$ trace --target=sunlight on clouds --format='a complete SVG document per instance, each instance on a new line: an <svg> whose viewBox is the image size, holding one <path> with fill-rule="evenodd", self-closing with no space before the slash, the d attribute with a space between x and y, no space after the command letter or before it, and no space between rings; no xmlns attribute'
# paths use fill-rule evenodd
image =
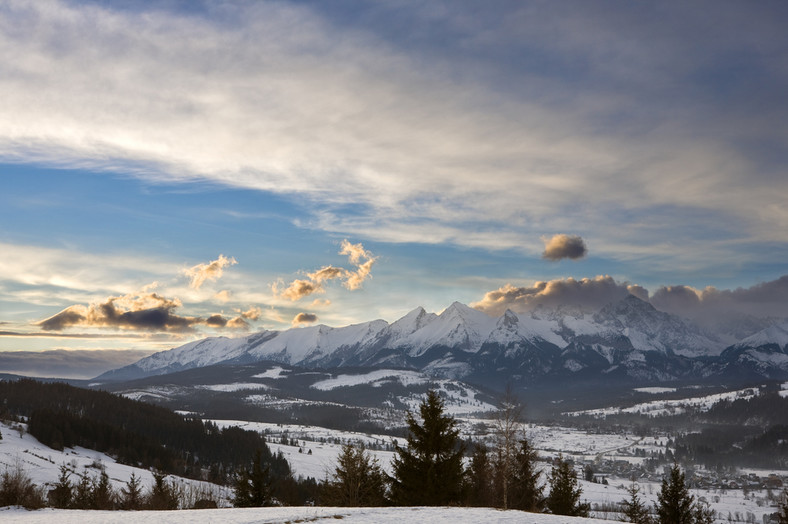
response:
<svg viewBox="0 0 788 524"><path fill-rule="evenodd" d="M315 293L325 293L324 283L335 279L344 280L343 284L348 290L352 291L360 289L364 281L371 277L371 268L378 258L363 248L362 243L352 244L345 239L341 244L340 255L347 255L349 262L355 266L355 271L332 266L326 266L319 270L311 273L307 273L308 280L300 279L293 280L284 290L279 291L277 283L272 286L274 294L292 301L296 301Z"/></svg>
<svg viewBox="0 0 788 524"><path fill-rule="evenodd" d="M297 326L299 325L313 323L317 321L318 319L317 315L314 314L301 312L297 314L294 318L292 322L292 326Z"/></svg>
<svg viewBox="0 0 788 524"><path fill-rule="evenodd" d="M224 268L238 263L234 258L228 258L221 254L218 259L205 264L198 264L190 268L183 271L186 276L190 278L190 286L194 289L199 289L207 280L216 281L222 276Z"/></svg>

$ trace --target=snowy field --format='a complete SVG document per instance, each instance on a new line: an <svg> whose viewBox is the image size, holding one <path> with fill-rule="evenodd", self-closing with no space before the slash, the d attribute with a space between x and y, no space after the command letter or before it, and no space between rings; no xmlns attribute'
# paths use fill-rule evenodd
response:
<svg viewBox="0 0 788 524"><path fill-rule="evenodd" d="M36 524L101 524L124 523L157 524L187 524L198 523L247 524L305 522L332 522L378 524L400 524L412 522L421 522L433 524L481 523L556 524L591 524L605 522L601 520L565 517L481 508L426 508L420 507L374 508L290 507L274 508L164 511L120 512L66 510L43 510L31 512L19 509L0 508L0 519L3 523Z"/></svg>

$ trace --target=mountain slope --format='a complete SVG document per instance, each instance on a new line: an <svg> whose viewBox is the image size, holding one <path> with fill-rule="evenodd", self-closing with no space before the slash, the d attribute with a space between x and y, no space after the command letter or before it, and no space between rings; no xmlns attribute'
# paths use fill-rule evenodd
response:
<svg viewBox="0 0 788 524"><path fill-rule="evenodd" d="M394 323L378 320L337 328L322 325L278 331L264 331L241 338L209 338L149 356L131 365L100 376L96 380L124 380L179 371L221 363L250 363L264 360L316 368L353 366L362 367L393 367L420 370L439 377L460 378L499 387L508 381L528 385L549 383L566 379L636 381L660 381L731 374L731 368L746 361L754 375L775 378L788 374L788 365L785 347L788 342L788 323L773 325L726 349L727 338L710 333L687 320L657 310L650 304L632 295L593 312L568 308L540 309L522 315L508 311L496 319L456 301L437 316L418 307Z"/></svg>

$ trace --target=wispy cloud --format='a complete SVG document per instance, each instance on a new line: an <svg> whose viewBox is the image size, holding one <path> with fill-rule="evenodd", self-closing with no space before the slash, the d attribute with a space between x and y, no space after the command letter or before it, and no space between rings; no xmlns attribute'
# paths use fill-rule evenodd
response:
<svg viewBox="0 0 788 524"><path fill-rule="evenodd" d="M466 6L395 9L384 3L362 7L372 25L346 27L314 5L278 3L212 4L205 16L155 9L144 11L54 1L7 3L0 8L0 59L7 69L0 79L0 157L9 160L132 172L144 177L177 180L211 180L228 185L303 196L317 211L309 225L357 235L339 209L349 204L370 238L409 242L440 242L542 251L532 239L544 230L568 230L619 238L633 247L670 243L685 254L710 240L695 224L703 211L718 210L718 224L733 250L752 257L740 241L788 242L788 215L782 197L788 190L782 153L788 140L785 67L776 66L788 47L775 4L755 7L723 2L711 10L668 4L649 7L527 4L494 6L470 16ZM687 225L686 236L676 237L672 228L651 227L673 217ZM426 24L435 27L435 38L427 43L417 31ZM594 242L595 253L617 258L606 242ZM728 60L731 47L739 49L735 65ZM620 228L622 215L632 227Z"/></svg>

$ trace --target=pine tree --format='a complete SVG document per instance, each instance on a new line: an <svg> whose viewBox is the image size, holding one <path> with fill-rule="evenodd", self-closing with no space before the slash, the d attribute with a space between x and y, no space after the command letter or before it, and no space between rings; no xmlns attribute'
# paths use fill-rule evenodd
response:
<svg viewBox="0 0 788 524"><path fill-rule="evenodd" d="M671 469L669 475L663 479L661 489L658 495L657 514L659 524L690 524L694 523L693 506L694 497L690 494L685 482L685 477L678 464L674 464Z"/></svg>
<svg viewBox="0 0 788 524"><path fill-rule="evenodd" d="M705 501L697 500L693 508L694 524L714 524L716 512L710 508L709 504Z"/></svg>
<svg viewBox="0 0 788 524"><path fill-rule="evenodd" d="M179 501L179 494L177 488L173 484L169 483L165 480L166 476L163 473L153 472L154 483L147 498L147 507L152 510L173 510L178 509Z"/></svg>
<svg viewBox="0 0 788 524"><path fill-rule="evenodd" d="M583 490L578 487L578 482L577 475L570 463L560 455L552 469L550 479L550 492L547 498L546 505L548 510L555 515L578 516L587 517L591 506L587 503L579 503L579 498Z"/></svg>
<svg viewBox="0 0 788 524"><path fill-rule="evenodd" d="M362 444L357 447L346 443L337 459L337 464L333 477L325 483L322 495L322 503L327 505L356 507L363 506L382 506L385 502L385 476L380 467L378 461L367 452Z"/></svg>
<svg viewBox="0 0 788 524"><path fill-rule="evenodd" d="M113 509L115 502L115 494L109 481L109 477L103 470L98 481L94 483L92 494L92 501L91 508L99 510L109 510Z"/></svg>
<svg viewBox="0 0 788 524"><path fill-rule="evenodd" d="M463 448L454 418L444 414L443 402L435 391L431 390L420 406L421 424L417 421L412 413L408 412L406 419L410 431L405 449L395 444L395 454L392 464L394 474L391 480L391 498L396 505L425 505L429 506L455 504L461 502L463 471L462 462Z"/></svg>
<svg viewBox="0 0 788 524"><path fill-rule="evenodd" d="M93 480L85 474L81 477L80 481L76 486L72 500L72 507L76 509L90 509L92 505Z"/></svg>
<svg viewBox="0 0 788 524"><path fill-rule="evenodd" d="M621 502L622 512L624 516L623 521L639 524L651 524L652 519L648 509L639 495L641 490L638 484L634 483L626 490L629 494L629 499Z"/></svg>
<svg viewBox="0 0 788 524"><path fill-rule="evenodd" d="M495 500L493 486L493 470L489 451L483 443L478 443L474 448L469 465L466 471L465 489L466 497L466 504L470 506L479 507L491 507L495 505Z"/></svg>
<svg viewBox="0 0 788 524"><path fill-rule="evenodd" d="M65 463L60 466L60 472L57 483L51 493L51 502L53 507L61 509L65 509L71 507L73 494L73 487L70 481L70 475L71 473Z"/></svg>
<svg viewBox="0 0 788 524"><path fill-rule="evenodd" d="M132 473L124 488L121 488L120 495L120 505L123 510L140 510L143 505L143 499L141 481L134 473Z"/></svg>
<svg viewBox="0 0 788 524"><path fill-rule="evenodd" d="M533 512L542 512L545 507L546 500L543 494L544 486L539 484L540 471L536 468L537 453L528 440L524 438L520 442L520 446L515 457L515 468L512 472L510 487L510 508Z"/></svg>
<svg viewBox="0 0 788 524"><path fill-rule="evenodd" d="M270 506L272 502L272 494L270 478L269 465L262 465L262 453L259 449L255 454L251 469L244 468L239 475L236 484L234 503L235 507L255 507Z"/></svg>

